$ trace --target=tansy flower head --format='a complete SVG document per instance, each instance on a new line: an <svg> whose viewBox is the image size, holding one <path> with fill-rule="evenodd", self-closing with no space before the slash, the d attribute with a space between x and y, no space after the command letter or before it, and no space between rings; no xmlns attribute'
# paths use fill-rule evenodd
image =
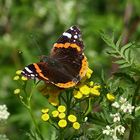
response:
<svg viewBox="0 0 140 140"><path fill-rule="evenodd" d="M73 125L74 130L75 129L79 129L80 128L80 124L78 122L74 122Z"/></svg>
<svg viewBox="0 0 140 140"><path fill-rule="evenodd" d="M91 88L94 84L94 82L92 81L91 82L90 80L89 85Z"/></svg>
<svg viewBox="0 0 140 140"><path fill-rule="evenodd" d="M59 121L58 124L61 128L63 128L67 126L67 121L63 119Z"/></svg>
<svg viewBox="0 0 140 140"><path fill-rule="evenodd" d="M74 115L71 114L68 116L68 120L73 123L74 122L78 121L77 120L77 117Z"/></svg>
<svg viewBox="0 0 140 140"><path fill-rule="evenodd" d="M14 94L19 94L20 92L20 88L19 90L18 88L14 90Z"/></svg>
<svg viewBox="0 0 140 140"><path fill-rule="evenodd" d="M49 111L49 109L47 108L45 108L40 111L43 113L48 113Z"/></svg>
<svg viewBox="0 0 140 140"><path fill-rule="evenodd" d="M108 93L107 95L107 99L110 101L114 101L115 100L115 96L111 93Z"/></svg>
<svg viewBox="0 0 140 140"><path fill-rule="evenodd" d="M61 113L66 111L66 107L62 105L58 106L58 111L61 112Z"/></svg>
<svg viewBox="0 0 140 140"><path fill-rule="evenodd" d="M18 75L14 77L13 80L19 80L20 77Z"/></svg>
<svg viewBox="0 0 140 140"><path fill-rule="evenodd" d="M59 113L57 110L56 110L52 111L53 118L54 117L58 117Z"/></svg>
<svg viewBox="0 0 140 140"><path fill-rule="evenodd" d="M50 117L49 118L49 114L45 113L44 115L43 113L41 117L43 121L48 121Z"/></svg>
<svg viewBox="0 0 140 140"><path fill-rule="evenodd" d="M61 119L64 119L66 115L65 113L59 113L58 117Z"/></svg>
<svg viewBox="0 0 140 140"><path fill-rule="evenodd" d="M90 92L92 95L99 96L100 94L99 90L100 86L96 86L98 85L95 86L91 88L90 87Z"/></svg>
<svg viewBox="0 0 140 140"><path fill-rule="evenodd" d="M73 93L75 98L80 99L84 96L83 95L80 91L74 90L74 92Z"/></svg>
<svg viewBox="0 0 140 140"><path fill-rule="evenodd" d="M93 72L89 67L86 74L87 79L88 77L88 80L91 76L91 75Z"/></svg>
<svg viewBox="0 0 140 140"><path fill-rule="evenodd" d="M23 76L22 75L21 80L25 81L28 80L27 77Z"/></svg>
<svg viewBox="0 0 140 140"><path fill-rule="evenodd" d="M79 88L80 92L84 95L89 95L90 91L90 88L86 85L84 85Z"/></svg>
<svg viewBox="0 0 140 140"><path fill-rule="evenodd" d="M22 70L17 70L16 73L17 75L21 75Z"/></svg>

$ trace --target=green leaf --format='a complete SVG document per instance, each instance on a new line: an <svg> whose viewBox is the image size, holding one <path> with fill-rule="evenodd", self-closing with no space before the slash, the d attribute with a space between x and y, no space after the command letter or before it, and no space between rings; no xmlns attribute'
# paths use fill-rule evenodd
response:
<svg viewBox="0 0 140 140"><path fill-rule="evenodd" d="M132 43L129 43L125 45L126 46L121 47L120 53L123 54L124 54L125 50L131 47L129 46L132 46Z"/></svg>
<svg viewBox="0 0 140 140"><path fill-rule="evenodd" d="M115 61L115 63L121 65L126 63L127 62L122 59L120 60Z"/></svg>
<svg viewBox="0 0 140 140"><path fill-rule="evenodd" d="M132 65L127 63L126 64L120 65L119 68L123 68L130 67Z"/></svg>
<svg viewBox="0 0 140 140"><path fill-rule="evenodd" d="M120 45L122 40L122 35L121 35L116 43L116 47L119 48Z"/></svg>
<svg viewBox="0 0 140 140"><path fill-rule="evenodd" d="M115 45L113 41L114 41L114 37L112 37L112 38L104 33L101 33L101 36L104 41L105 41L108 46L115 48Z"/></svg>

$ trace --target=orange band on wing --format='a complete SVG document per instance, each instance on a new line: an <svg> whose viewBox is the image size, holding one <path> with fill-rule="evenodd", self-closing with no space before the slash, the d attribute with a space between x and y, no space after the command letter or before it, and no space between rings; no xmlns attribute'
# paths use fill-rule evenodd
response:
<svg viewBox="0 0 140 140"><path fill-rule="evenodd" d="M77 45L73 43L74 44L66 43L64 44L60 43L56 43L55 42L54 47L59 48L69 48L69 47L77 49L78 52L81 51L81 48Z"/></svg>
<svg viewBox="0 0 140 140"><path fill-rule="evenodd" d="M76 83L72 81L65 83L60 83L54 84L57 86L61 88L68 88L72 87L76 85Z"/></svg>
<svg viewBox="0 0 140 140"><path fill-rule="evenodd" d="M86 56L85 55L82 61L82 65L80 71L80 76L81 78L85 76L88 68L88 64Z"/></svg>
<svg viewBox="0 0 140 140"><path fill-rule="evenodd" d="M81 51L81 49L78 45L74 44L70 44L71 47L74 48L75 48L79 51Z"/></svg>
<svg viewBox="0 0 140 140"><path fill-rule="evenodd" d="M33 63L34 67L35 67L36 71L39 75L41 77L46 80L48 80L48 78L46 77L41 73L42 71L36 63Z"/></svg>

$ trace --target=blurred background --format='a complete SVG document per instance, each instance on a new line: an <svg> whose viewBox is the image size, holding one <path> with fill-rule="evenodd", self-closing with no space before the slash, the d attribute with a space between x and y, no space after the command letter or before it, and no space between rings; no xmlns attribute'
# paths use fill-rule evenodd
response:
<svg viewBox="0 0 140 140"><path fill-rule="evenodd" d="M19 102L13 93L13 90L18 87L13 80L16 70L21 69L25 66L31 63L39 61L39 55L48 55L53 45L59 36L68 28L73 25L78 25L82 31L82 35L85 46L85 53L88 59L89 64L90 68L94 70L93 77L98 80L101 76L102 69L104 70L106 75L110 75L116 68L112 63L112 58L109 57L106 52L107 47L101 38L100 33L102 30L110 34L114 32L116 39L122 34L123 36L122 44L132 41L140 42L140 9L139 11L140 1L138 0L0 0L0 105L6 104L10 113L9 119L8 119L6 124L0 126L0 134L6 134L10 140L15 140L19 139L23 140L27 139L26 132L30 129L31 121L30 117L25 109ZM46 99L38 93L34 94L35 102L34 108L36 113L39 117L39 110L46 105ZM49 132L48 127L43 129L46 133Z"/></svg>

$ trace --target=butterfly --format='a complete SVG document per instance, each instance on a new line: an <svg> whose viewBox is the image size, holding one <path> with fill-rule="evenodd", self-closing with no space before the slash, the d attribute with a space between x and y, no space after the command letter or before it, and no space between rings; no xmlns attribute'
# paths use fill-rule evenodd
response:
<svg viewBox="0 0 140 140"><path fill-rule="evenodd" d="M60 88L69 88L75 86L86 74L88 68L88 64L87 59L83 51L84 49L84 45L81 37L81 33L80 29L76 26L72 26L67 30L63 33L53 46L49 56L43 55L41 56L40 61L40 62L30 64L23 69L21 74L29 79L38 79L54 85Z"/></svg>

